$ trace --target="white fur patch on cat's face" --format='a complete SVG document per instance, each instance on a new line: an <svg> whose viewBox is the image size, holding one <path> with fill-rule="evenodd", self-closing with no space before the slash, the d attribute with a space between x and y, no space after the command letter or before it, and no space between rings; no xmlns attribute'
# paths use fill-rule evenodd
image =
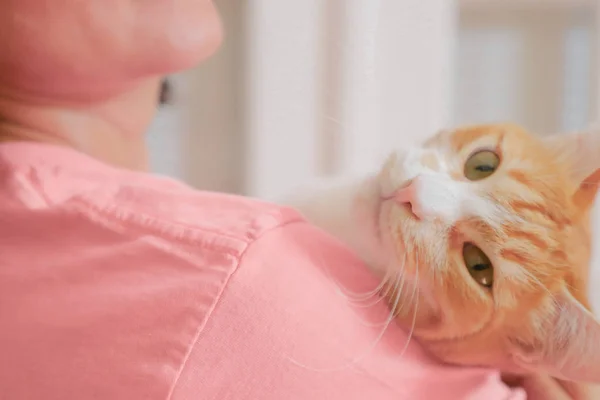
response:
<svg viewBox="0 0 600 400"><path fill-rule="evenodd" d="M477 186L471 182L453 178L452 174L451 161L443 151L435 149L411 147L405 150L396 151L388 160L385 166L381 184L383 196L390 196L399 188L410 182L414 190L412 203L413 209L418 216L425 220L432 220L437 219L450 226L466 217L475 216L488 220L494 220L498 213L496 205L476 191Z"/></svg>

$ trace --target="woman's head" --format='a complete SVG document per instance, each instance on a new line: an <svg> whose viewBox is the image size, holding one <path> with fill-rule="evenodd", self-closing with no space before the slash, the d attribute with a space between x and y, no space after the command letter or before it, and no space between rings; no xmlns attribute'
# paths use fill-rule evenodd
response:
<svg viewBox="0 0 600 400"><path fill-rule="evenodd" d="M508 370L539 369L570 379L600 380L600 326L588 309L586 288L591 246L590 213L600 180L600 134L595 133L538 138L515 126L493 125L464 128L439 134L417 149L397 152L389 159L380 176L384 195L394 199L382 208L380 227L399 260L407 284L400 300L405 306L399 317L410 327L414 321L415 333L428 348L447 361L469 364L490 365ZM411 286L417 289L421 296L412 296Z"/></svg>
<svg viewBox="0 0 600 400"><path fill-rule="evenodd" d="M161 78L167 74L189 68L210 56L220 44L222 32L217 12L211 0L0 0L0 122L0 141L29 140L54 143L69 146L110 164L131 169L146 169L148 165L144 134L153 118L160 95Z"/></svg>
<svg viewBox="0 0 600 400"><path fill-rule="evenodd" d="M50 2L35 0L0 0L0 84L0 92L14 92L19 95L43 96L55 100L101 96L110 96L149 76L158 76L189 68L209 56L218 46L221 40L221 28L218 16L211 0L54 0Z"/></svg>

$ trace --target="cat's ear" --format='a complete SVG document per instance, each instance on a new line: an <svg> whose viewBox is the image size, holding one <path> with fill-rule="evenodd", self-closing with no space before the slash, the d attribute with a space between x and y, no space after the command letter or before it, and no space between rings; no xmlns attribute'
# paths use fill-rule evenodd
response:
<svg viewBox="0 0 600 400"><path fill-rule="evenodd" d="M566 165L574 182L579 186L574 196L575 203L578 207L585 208L590 207L594 202L600 183L600 129L591 129L584 132L556 135L550 136L544 139L545 144L550 151L555 155L556 161Z"/></svg>
<svg viewBox="0 0 600 400"><path fill-rule="evenodd" d="M594 383L600 383L600 324L591 312L586 309L576 298L565 288L555 296L553 305L549 306L549 313L538 319L539 323L532 327L535 333L533 341L516 341L513 354L516 364L528 370L543 371L559 379L580 381Z"/></svg>

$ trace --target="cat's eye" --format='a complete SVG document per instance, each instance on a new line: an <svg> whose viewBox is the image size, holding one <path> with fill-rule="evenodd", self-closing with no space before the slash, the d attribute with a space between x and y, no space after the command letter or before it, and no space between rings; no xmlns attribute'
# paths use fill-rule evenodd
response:
<svg viewBox="0 0 600 400"><path fill-rule="evenodd" d="M498 167L500 163L500 158L495 152L487 150L481 150L471 155L464 165L464 174L466 178L472 181L482 180L492 175Z"/></svg>
<svg viewBox="0 0 600 400"><path fill-rule="evenodd" d="M493 286L494 272L492 263L482 250L473 244L471 243L465 243L463 247L463 258L467 269L472 278L479 284L488 288Z"/></svg>

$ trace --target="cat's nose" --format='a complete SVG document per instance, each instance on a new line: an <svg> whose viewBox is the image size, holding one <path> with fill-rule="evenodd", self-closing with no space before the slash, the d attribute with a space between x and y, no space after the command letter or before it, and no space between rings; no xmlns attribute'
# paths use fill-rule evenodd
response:
<svg viewBox="0 0 600 400"><path fill-rule="evenodd" d="M400 204L407 205L413 214L415 216L420 219L424 216L423 211L420 204L417 193L417 187L419 183L419 177L416 177L405 182L395 191L393 197L394 201Z"/></svg>

